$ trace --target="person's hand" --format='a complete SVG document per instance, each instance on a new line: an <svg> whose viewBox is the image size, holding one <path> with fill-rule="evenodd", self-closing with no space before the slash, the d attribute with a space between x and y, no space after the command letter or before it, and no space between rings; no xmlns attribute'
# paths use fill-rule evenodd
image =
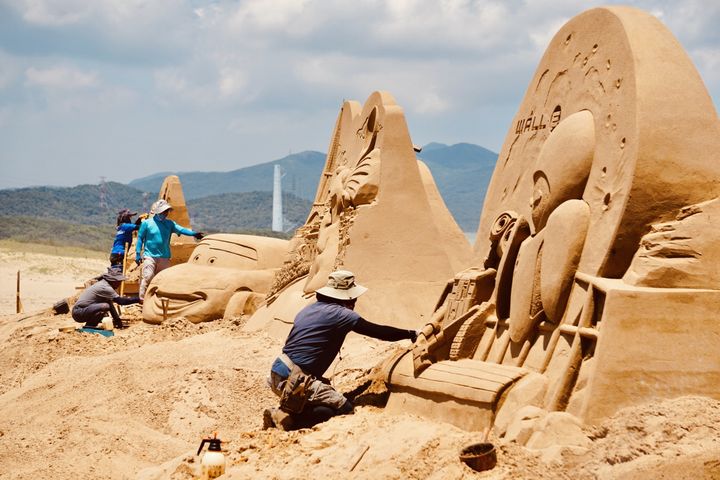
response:
<svg viewBox="0 0 720 480"><path fill-rule="evenodd" d="M411 336L410 339L411 340L413 344L414 343L416 342L418 337L422 332L421 330L409 330Z"/></svg>
<svg viewBox="0 0 720 480"><path fill-rule="evenodd" d="M194 235L194 236L197 240L201 240L205 237L205 233L201 232L196 232Z"/></svg>

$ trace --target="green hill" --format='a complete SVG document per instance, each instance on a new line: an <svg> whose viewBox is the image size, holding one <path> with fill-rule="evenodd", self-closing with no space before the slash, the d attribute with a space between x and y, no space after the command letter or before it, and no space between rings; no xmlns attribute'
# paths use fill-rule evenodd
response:
<svg viewBox="0 0 720 480"><path fill-rule="evenodd" d="M214 195L188 201L188 208L194 228L210 232L232 232L249 229L260 230L270 230L272 225L272 192L259 192L226 193L218 195ZM313 202L288 194L284 194L283 199L283 207L286 231L293 229L303 224L306 220Z"/></svg>
<svg viewBox="0 0 720 480"><path fill-rule="evenodd" d="M68 245L104 251L110 249L114 237L116 212L123 205L141 211L143 192L120 184L112 184L110 189L115 195L113 207L99 207L99 186L86 185L69 188L54 188L40 187L15 190L0 190L0 239L6 239L50 245ZM271 232L272 192L249 192L216 195L188 201L188 207L193 228L208 233L241 233L288 238L292 234ZM287 231L305 222L312 202L288 194L283 199ZM125 199L125 203L118 203L117 198ZM149 199L157 198L154 193Z"/></svg>
<svg viewBox="0 0 720 480"><path fill-rule="evenodd" d="M463 230L474 233L477 229L485 193L495 165L497 154L477 145L461 143L450 146L438 143L429 143L418 156L427 164L448 207ZM227 172L185 172L175 173L181 180L186 198L193 199L204 197L210 192L216 193L272 191L274 165L278 164L284 169L283 190L303 199L313 200L325 160L325 154L313 151L307 151L287 156L278 160ZM172 172L165 172L131 181L130 185L143 191L158 191L165 176Z"/></svg>
<svg viewBox="0 0 720 480"><path fill-rule="evenodd" d="M74 187L36 187L17 189L0 190L0 215L7 216L26 216L59 219L80 224L95 225L114 225L117 211L122 208L129 208L135 211L141 211L143 204L143 192L120 183L110 182L103 187L99 185L82 185ZM158 194L153 194L149 198L154 200Z"/></svg>
<svg viewBox="0 0 720 480"><path fill-rule="evenodd" d="M86 248L92 250L105 251L109 252L112 244L115 228L110 224L103 226L77 223L45 217L46 218L22 216L0 216L0 239L5 239L28 243L59 246L69 246Z"/></svg>
<svg viewBox="0 0 720 480"><path fill-rule="evenodd" d="M40 187L0 190L0 238L48 244L63 244L106 250L111 245L117 211L123 207L144 212L156 198L158 190L168 171L131 182L130 186L112 182L101 185L82 185L70 188ZM272 209L272 185L274 164L280 164L284 171L284 212L288 231L304 223L313 199L325 160L325 154L309 151L288 156L276 161L227 172L192 172L179 174L187 201L193 228L207 232L248 233L266 235L277 235L270 232ZM463 143L450 146L437 143L425 145L420 155L432 172L439 190L461 228L467 232L476 232L485 194L498 155L477 145Z"/></svg>
<svg viewBox="0 0 720 480"><path fill-rule="evenodd" d="M325 154L314 151L306 151L286 156L274 161L226 172L175 172L182 184L184 193L187 200L204 197L211 193L215 194L260 191L273 191L273 185L274 165L279 164L282 168L284 173L283 182L283 190L293 194L298 197L310 200L314 199L318 182L325 162ZM131 181L128 185L142 191L159 191L165 176L174 172L163 172Z"/></svg>
<svg viewBox="0 0 720 480"><path fill-rule="evenodd" d="M434 143L425 146L418 155L428 166L432 173L438 188L448 208L464 232L476 232L487 188L493 173L498 154L477 145L461 143L450 146Z"/></svg>

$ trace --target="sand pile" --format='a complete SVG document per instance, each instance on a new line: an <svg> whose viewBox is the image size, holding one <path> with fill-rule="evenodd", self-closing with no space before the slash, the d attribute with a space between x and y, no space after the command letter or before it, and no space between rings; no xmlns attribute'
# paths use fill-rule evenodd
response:
<svg viewBox="0 0 720 480"><path fill-rule="evenodd" d="M66 315L0 315L0 359L6 367L0 371L0 477L18 479L88 479L92 478L191 479L199 462L194 456L201 439L215 431L226 443L228 467L225 479L294 479L322 475L334 478L486 479L683 478L720 478L720 402L704 398L683 398L623 410L602 425L584 429L591 445L583 450L558 447L556 456L491 439L498 447L498 466L490 472L476 473L458 461L458 452L466 445L480 441L479 434L410 415L389 415L380 407L381 385L359 396L356 414L333 419L312 429L294 432L261 429L263 409L277 401L264 383L270 366L282 343L266 335L243 333L241 318L196 325L180 318L157 327L140 322L138 307L126 309L124 316L130 319L130 327L109 338L91 334L59 333L58 328L73 321ZM374 363L409 345L405 342L390 344L350 336L339 363L333 367L337 387L346 392L367 384Z"/></svg>

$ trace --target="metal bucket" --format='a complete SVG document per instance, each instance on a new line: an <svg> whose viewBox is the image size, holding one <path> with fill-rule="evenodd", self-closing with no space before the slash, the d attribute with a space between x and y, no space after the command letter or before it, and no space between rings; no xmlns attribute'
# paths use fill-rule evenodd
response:
<svg viewBox="0 0 720 480"><path fill-rule="evenodd" d="M475 471L484 471L494 468L497 462L496 452L493 443L476 443L466 447L461 451L459 459Z"/></svg>

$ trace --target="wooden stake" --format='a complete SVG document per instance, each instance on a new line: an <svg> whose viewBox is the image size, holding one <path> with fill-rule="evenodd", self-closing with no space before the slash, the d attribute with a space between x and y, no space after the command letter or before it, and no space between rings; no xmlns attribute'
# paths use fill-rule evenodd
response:
<svg viewBox="0 0 720 480"><path fill-rule="evenodd" d="M16 295L16 313L23 313L24 310L23 307L20 294L20 270L18 270L17 273Z"/></svg>
<svg viewBox="0 0 720 480"><path fill-rule="evenodd" d="M348 467L348 471L353 471L365 454L369 449L369 445L362 445L357 448L353 457Z"/></svg>
<svg viewBox="0 0 720 480"><path fill-rule="evenodd" d="M122 275L125 276L126 268L127 256L130 246L131 245L126 243L123 257L122 266ZM122 281L120 287L119 295L122 296L124 295L124 289L125 281ZM121 307L118 303L117 307L119 316L123 314L122 313Z"/></svg>

